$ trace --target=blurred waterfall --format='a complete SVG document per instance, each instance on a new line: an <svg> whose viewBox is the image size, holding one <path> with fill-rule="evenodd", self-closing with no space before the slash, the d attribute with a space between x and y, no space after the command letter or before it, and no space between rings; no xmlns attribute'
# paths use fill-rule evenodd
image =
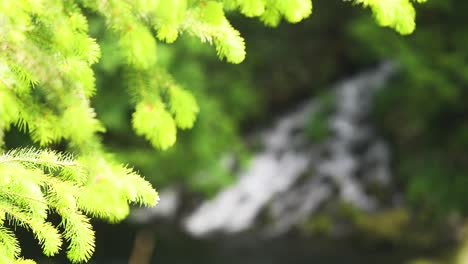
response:
<svg viewBox="0 0 468 264"><path fill-rule="evenodd" d="M387 185L390 181L390 155L387 145L373 130L369 118L374 92L383 86L394 70L392 63L384 63L375 69L343 81L330 91L334 96L336 105L335 110L328 119L329 136L322 142L312 143L305 131L307 120L323 106L319 99L314 99L300 106L296 110L278 118L272 127L259 133L264 149L253 157L248 167L240 174L236 183L228 187L211 200L205 201L186 217L183 222L184 229L193 236L202 237L214 233L236 233L250 229L255 225L259 216L265 212L268 216L268 233L275 235L282 234L314 213L324 204L332 199L343 201L363 210L370 211L379 208L379 202L373 195L366 192L366 186L373 184ZM178 203L173 192L162 193L161 203ZM173 205L157 205L151 214L170 215L171 213L156 208L173 208ZM164 194L169 198L165 201ZM139 218L145 218L143 213Z"/></svg>
<svg viewBox="0 0 468 264"><path fill-rule="evenodd" d="M393 71L393 66L387 62L374 70L367 72L338 84L334 91L336 98L336 110L329 120L329 127L332 135L319 145L304 147L307 143L305 132L306 119L320 107L320 102L313 100L300 107L295 111L279 118L271 129L263 132L264 150L253 158L249 167L240 175L237 183L221 192L214 199L202 203L185 221L185 229L194 236L202 236L215 232L233 233L243 231L251 227L260 213L267 208L272 216L274 233L282 233L314 212L327 200L336 194L339 198L363 210L374 210L378 205L376 199L365 192L365 182L376 181L384 184L389 181L389 151L385 143L373 133L371 124L366 122L370 112L371 100L376 89L381 88ZM355 153L354 149L359 146L364 146L363 153ZM306 174L311 175L299 184L295 183Z"/></svg>

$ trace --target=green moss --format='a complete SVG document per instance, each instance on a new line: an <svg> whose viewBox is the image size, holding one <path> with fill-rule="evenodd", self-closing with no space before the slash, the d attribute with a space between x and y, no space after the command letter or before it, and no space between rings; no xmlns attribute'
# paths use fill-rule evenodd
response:
<svg viewBox="0 0 468 264"><path fill-rule="evenodd" d="M309 119L306 125L306 132L310 139L315 142L320 142L326 138L330 135L330 131L328 121L330 116L333 112L335 110L336 102L335 94L330 92L326 92L318 97L318 100L320 105L318 111L314 112L310 115Z"/></svg>
<svg viewBox="0 0 468 264"><path fill-rule="evenodd" d="M319 214L315 216L314 216L307 221L302 227L305 232L307 233L323 235L329 235L333 228L333 221L331 216L327 214Z"/></svg>
<svg viewBox="0 0 468 264"><path fill-rule="evenodd" d="M407 228L410 222L410 217L408 211L402 208L393 209L381 212L380 213L370 214L363 217L357 217L355 223L358 229L390 241L398 241L402 239L405 234L401 231Z"/></svg>
<svg viewBox="0 0 468 264"><path fill-rule="evenodd" d="M426 259L420 259L422 258L414 260L408 262L407 264L440 264L442 263L437 261Z"/></svg>

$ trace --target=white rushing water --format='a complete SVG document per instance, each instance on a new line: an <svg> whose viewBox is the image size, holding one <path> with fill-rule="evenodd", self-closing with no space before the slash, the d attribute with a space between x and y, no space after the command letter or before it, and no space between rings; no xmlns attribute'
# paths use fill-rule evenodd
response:
<svg viewBox="0 0 468 264"><path fill-rule="evenodd" d="M343 81L334 87L331 91L336 99L336 108L328 120L330 136L320 143L312 144L306 135L305 128L308 118L322 108L321 102L317 99L312 100L299 107L294 111L279 117L272 127L260 133L264 149L253 156L249 166L238 177L238 181L225 189L212 199L202 203L184 219L183 225L185 230L193 236L202 237L214 233L235 233L244 231L253 227L261 213L267 212L270 220L268 231L272 234L281 234L306 219L330 199L338 199L364 210L371 211L378 207L377 199L365 192L366 185L372 183L387 184L390 180L390 155L386 144L374 132L368 118L371 111L372 98L375 91L380 88L391 75L394 67L388 62L375 69ZM171 210L176 211L178 200L174 191L162 192L161 203L152 210L134 213L134 219L143 221L156 216L162 217L172 215ZM360 146L362 150L356 153L356 146Z"/></svg>
<svg viewBox="0 0 468 264"><path fill-rule="evenodd" d="M237 183L221 192L213 199L202 203L185 221L185 229L194 236L204 236L214 232L234 233L246 230L252 226L260 213L268 208L274 222L274 232L280 233L285 231L308 216L334 195L334 190L338 191L339 198L364 210L371 210L377 207L376 200L364 191L363 180L374 180L385 183L389 181L389 154L386 145L373 134L371 125L361 121L369 115L372 96L375 90L381 87L392 73L393 66L387 63L374 70L343 81L334 88L337 108L328 121L332 136L319 146L304 149L299 146L307 141L304 131L306 119L320 107L319 102L312 100L293 112L279 118L272 128L263 132L264 150L255 155L248 168L240 175ZM354 153L352 148L358 144L369 144L364 155L359 156ZM366 164L373 164L372 171L368 170L367 175L356 175L358 169ZM308 172L314 174L301 184L295 185L300 177ZM324 152L328 153L324 157L319 154Z"/></svg>
<svg viewBox="0 0 468 264"><path fill-rule="evenodd" d="M292 147L291 135L295 129L302 127L307 114L313 110L311 104L307 104L297 111L280 119L272 130L264 131L265 150L255 155L246 171L241 174L237 183L218 194L213 200L204 203L186 220L186 229L193 235L203 235L219 229L229 233L242 231L250 227L260 211L279 193L287 191L306 169L309 163L309 155L301 152L296 152Z"/></svg>

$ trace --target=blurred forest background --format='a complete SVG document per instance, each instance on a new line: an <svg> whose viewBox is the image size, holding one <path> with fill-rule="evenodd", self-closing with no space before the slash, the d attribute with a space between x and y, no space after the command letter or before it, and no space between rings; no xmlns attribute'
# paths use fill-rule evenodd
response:
<svg viewBox="0 0 468 264"><path fill-rule="evenodd" d="M134 243L138 233L142 230L156 239L151 263L344 263L436 263L468 263L468 242L466 218L468 211L468 103L468 34L467 1L459 0L433 1L417 6L417 29L412 35L402 36L389 29L377 26L368 11L339 1L315 1L313 16L301 23L293 25L284 23L277 28L267 28L257 21L232 14L231 21L247 40L247 59L242 65L232 65L218 61L214 49L187 36L182 37L173 44L158 46L158 59L183 87L193 92L201 108L194 129L180 132L175 146L165 151L154 150L149 143L132 132L130 120L132 109L124 88L125 78L122 73L122 60L113 49L114 36L104 29L104 21L90 16L91 35L97 38L102 49L102 59L95 68L98 88L93 104L107 129L103 141L121 162L131 164L156 186L159 191L175 186L181 194L182 203L175 217L165 221L155 220L142 226L129 221L116 225L109 225L96 221L97 251L91 263L125 263L135 251ZM327 92L339 81L377 66L384 61L393 61L397 71L375 95L370 117L378 133L390 146L392 179L390 188L373 190L386 206L370 212L365 212L348 204L340 203L338 211L322 210L309 216L307 220L280 237L256 240L254 227L239 236L200 240L191 238L180 230L177 220L203 200L215 197L220 191L237 182L237 172L249 166L249 162L262 147L253 135L272 124L276 118L310 99L328 100ZM308 119L307 130L311 143L330 137L325 115ZM334 233L336 223L346 222L351 231L339 236ZM227 154L235 157L236 169L226 167L221 160ZM10 132L7 142L20 141L14 132ZM37 254L35 250L24 247L25 256ZM255 255L257 260L248 262L242 255ZM269 260L263 256L269 254L278 258ZM400 198L396 203L392 200L395 195Z"/></svg>

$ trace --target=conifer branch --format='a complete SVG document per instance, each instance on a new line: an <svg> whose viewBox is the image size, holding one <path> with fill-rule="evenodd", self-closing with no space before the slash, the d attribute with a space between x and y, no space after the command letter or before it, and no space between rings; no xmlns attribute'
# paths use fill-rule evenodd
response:
<svg viewBox="0 0 468 264"><path fill-rule="evenodd" d="M290 23L300 22L312 13L312 0L229 0L209 1L166 0L154 1L101 0L52 0L44 1L20 0L15 1L0 1L0 142L0 150L5 149L4 134L13 125L30 135L32 140L40 145L41 149L27 148L5 151L0 156L0 255L0 263L35 263L21 258L18 242L4 221L27 228L36 236L46 255L55 255L59 250L63 240L69 241L67 256L74 263L88 261L94 250L94 234L87 215L102 218L112 222L120 221L128 215L130 202L152 207L160 199L151 184L130 168L116 162L103 152L97 135L105 130L90 103L96 89L93 66L101 56L100 48L95 39L89 36L87 19L82 10L92 11L104 18L109 30L115 35L119 58L124 58L130 93L134 96L135 110L132 117L132 124L136 133L144 137L156 148L167 149L175 143L177 130L192 128L200 109L191 91L180 86L156 60L158 41L173 43L181 33L195 36L202 42L213 44L219 57L231 63L241 63L245 57L245 41L238 31L232 26L225 14L226 10L237 11L248 17L257 17L268 26L277 26L283 18ZM413 3L425 0L352 0L356 4L370 8L379 24L393 28L402 34L410 34L414 29L415 13ZM76 159L70 155L45 149L51 144L65 140L76 155ZM46 221L49 211L56 211L62 218L62 232Z"/></svg>
<svg viewBox="0 0 468 264"><path fill-rule="evenodd" d="M94 251L94 232L88 218L80 212L84 211L111 221L122 220L129 212L128 202L140 202L147 205L155 205L157 194L150 185L130 169L109 162L102 158L97 165L91 157L78 161L69 155L48 150L23 149L11 150L0 155L0 211L5 213L9 222L29 229L35 234L46 255L55 255L61 247L62 239L69 241L67 256L73 263L87 261ZM46 211L56 211L62 218L61 226L65 230L61 233L51 224L46 221L47 215ZM84 181L83 178L90 180L94 177L93 173L106 173L106 181ZM117 203L112 207L112 203L108 206L108 197L112 197ZM113 185L116 192L121 194L116 197L114 192L108 192ZM98 199L102 199L103 203L96 203ZM107 193L103 198L99 197ZM0 227L4 228L0 221ZM97 185L99 190L95 189Z"/></svg>
<svg viewBox="0 0 468 264"><path fill-rule="evenodd" d="M6 194L10 196L14 196L20 198L26 199L35 202L40 203L46 205L47 205L47 202L44 201L36 198L20 194L20 193L13 192L1 187L0 188L0 195L1 197L1 193Z"/></svg>
<svg viewBox="0 0 468 264"><path fill-rule="evenodd" d="M3 163L15 162L28 163L46 167L54 168L59 167L76 167L79 165L74 161L73 161L71 156L69 157L66 155L61 154L50 151L41 151L31 148L27 148L25 149L14 149L9 151L5 153L0 156L0 164Z"/></svg>

